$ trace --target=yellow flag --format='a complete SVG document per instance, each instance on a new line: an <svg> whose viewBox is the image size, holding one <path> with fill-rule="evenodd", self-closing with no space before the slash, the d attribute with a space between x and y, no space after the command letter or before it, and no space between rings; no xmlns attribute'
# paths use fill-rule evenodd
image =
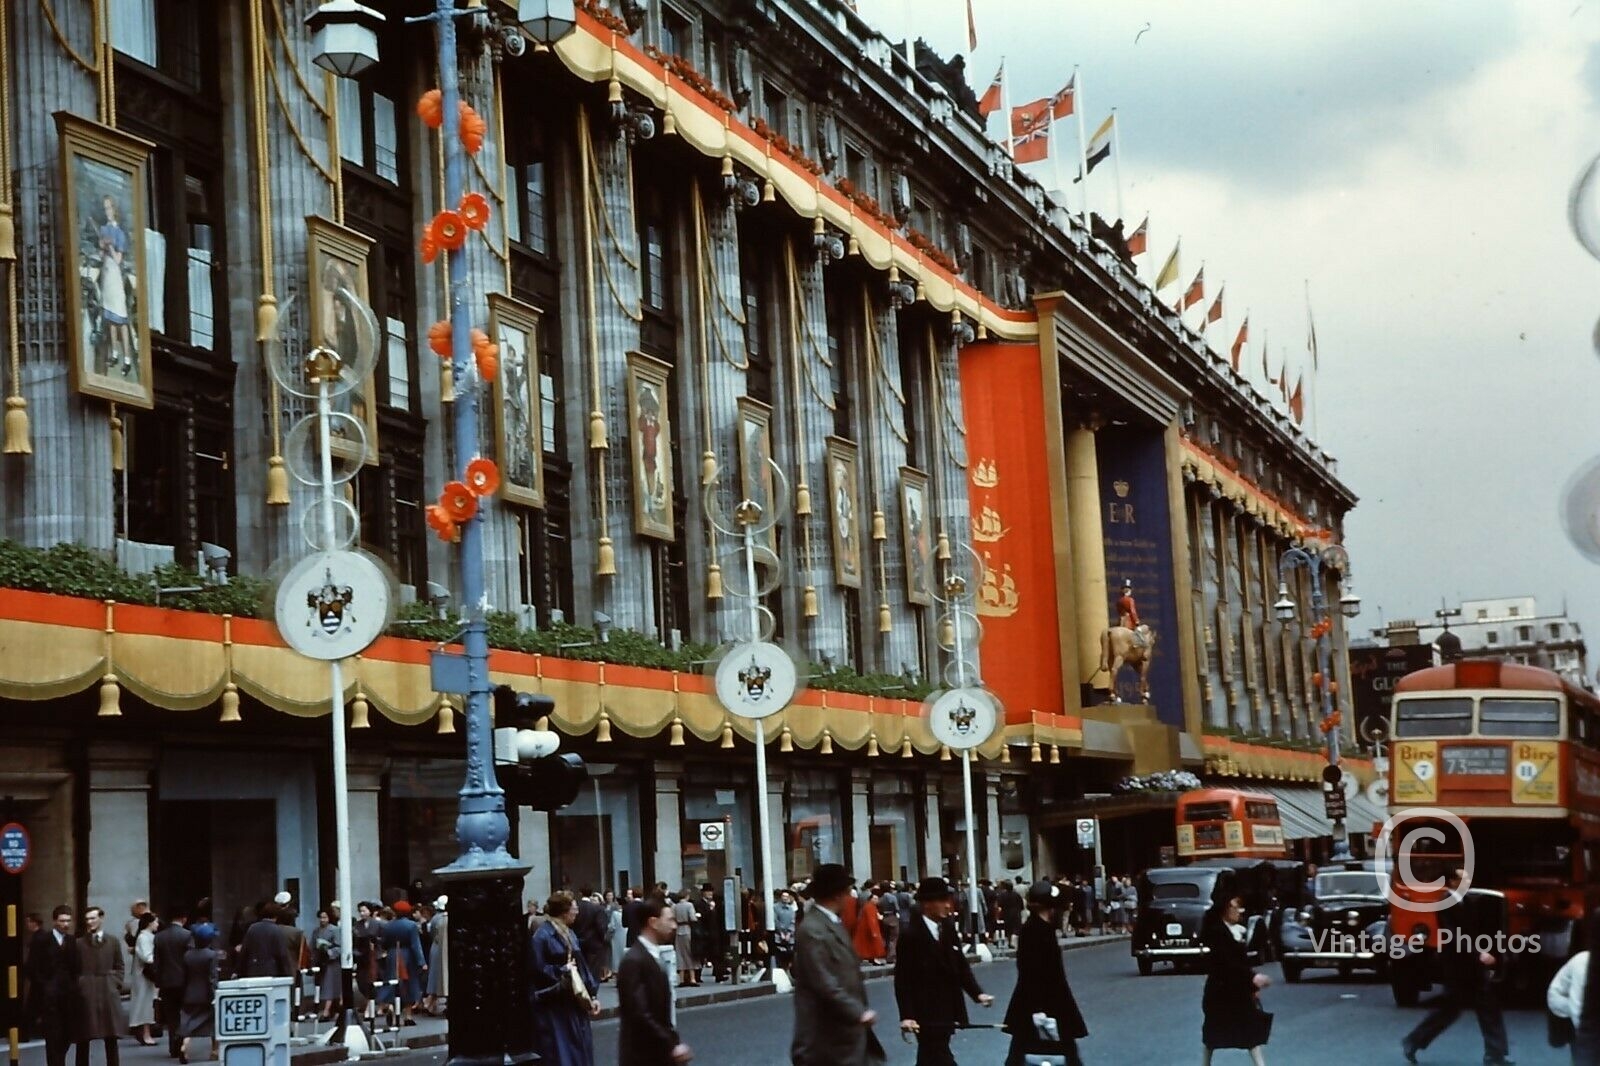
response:
<svg viewBox="0 0 1600 1066"><path fill-rule="evenodd" d="M1181 244L1181 239L1175 246L1155 280L1154 287L1157 292L1178 280L1179 270L1179 259Z"/></svg>

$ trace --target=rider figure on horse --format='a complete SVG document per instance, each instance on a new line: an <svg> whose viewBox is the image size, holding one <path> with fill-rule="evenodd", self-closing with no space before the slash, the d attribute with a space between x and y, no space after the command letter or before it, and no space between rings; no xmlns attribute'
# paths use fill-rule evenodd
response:
<svg viewBox="0 0 1600 1066"><path fill-rule="evenodd" d="M1117 601L1118 625L1131 631L1137 646L1142 647L1146 646L1146 640L1142 632L1131 580L1125 578L1122 584L1121 593Z"/></svg>

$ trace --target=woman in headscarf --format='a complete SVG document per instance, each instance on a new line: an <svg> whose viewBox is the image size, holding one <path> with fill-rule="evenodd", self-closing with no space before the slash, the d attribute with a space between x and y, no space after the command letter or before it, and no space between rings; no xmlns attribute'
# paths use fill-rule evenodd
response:
<svg viewBox="0 0 1600 1066"><path fill-rule="evenodd" d="M216 927L203 921L192 929L193 943L184 956L185 983L180 1016L176 1023L181 1040L179 1062L187 1066L191 1038L204 1037L211 1041L211 1060L218 1060L219 1050L214 1036L213 1005L223 953L213 947L217 934Z"/></svg>
<svg viewBox="0 0 1600 1066"><path fill-rule="evenodd" d="M595 1066L591 1019L599 1014L598 987L569 925L576 913L572 894L559 890L547 900L545 921L532 936L530 958L535 1047L541 1062L550 1066Z"/></svg>
<svg viewBox="0 0 1600 1066"><path fill-rule="evenodd" d="M1265 1066L1264 1047L1268 1038L1270 1018L1260 1007L1256 994L1271 983L1267 976L1252 971L1245 942L1246 932L1243 924L1243 901L1233 891L1229 881L1219 879L1218 890L1201 923L1201 942L1208 950L1208 972L1202 998L1203 1020L1204 1065L1210 1066L1213 1050L1226 1048L1247 1049L1255 1066Z"/></svg>
<svg viewBox="0 0 1600 1066"><path fill-rule="evenodd" d="M1570 1049L1572 1066L1597 1066L1600 1062L1600 968L1589 965L1600 948L1600 907L1589 915L1587 949L1576 954L1563 965L1550 984L1547 994L1547 1007L1553 1015L1571 1024Z"/></svg>

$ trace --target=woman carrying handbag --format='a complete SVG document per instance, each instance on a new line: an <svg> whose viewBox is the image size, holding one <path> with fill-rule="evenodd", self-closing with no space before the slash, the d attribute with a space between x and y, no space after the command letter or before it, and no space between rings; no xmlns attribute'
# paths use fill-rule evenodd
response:
<svg viewBox="0 0 1600 1066"><path fill-rule="evenodd" d="M530 953L534 1046L544 1066L595 1066L591 1019L599 1014L598 986L580 950L569 924L575 915L574 896L563 891L552 894L545 907L546 920L532 935Z"/></svg>
<svg viewBox="0 0 1600 1066"><path fill-rule="evenodd" d="M1257 994L1271 983L1265 975L1255 973L1250 966L1246 947L1242 900L1233 894L1227 881L1222 881L1201 923L1201 941L1209 950L1209 967L1203 993L1203 1066L1210 1066L1213 1051L1219 1049L1244 1049L1249 1051L1254 1066L1265 1066L1264 1048L1270 1036L1272 1016L1261 1007Z"/></svg>

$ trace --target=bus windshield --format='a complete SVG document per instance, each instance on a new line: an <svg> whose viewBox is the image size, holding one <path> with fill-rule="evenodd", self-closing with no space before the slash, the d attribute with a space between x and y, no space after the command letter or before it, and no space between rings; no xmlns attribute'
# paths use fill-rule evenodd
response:
<svg viewBox="0 0 1600 1066"><path fill-rule="evenodd" d="M1472 728L1473 700L1467 697L1400 699L1395 700L1395 736L1399 738L1414 738L1470 735Z"/></svg>
<svg viewBox="0 0 1600 1066"><path fill-rule="evenodd" d="M1484 735L1519 737L1557 737L1560 733L1560 704L1554 699L1483 697L1479 709L1480 730Z"/></svg>

